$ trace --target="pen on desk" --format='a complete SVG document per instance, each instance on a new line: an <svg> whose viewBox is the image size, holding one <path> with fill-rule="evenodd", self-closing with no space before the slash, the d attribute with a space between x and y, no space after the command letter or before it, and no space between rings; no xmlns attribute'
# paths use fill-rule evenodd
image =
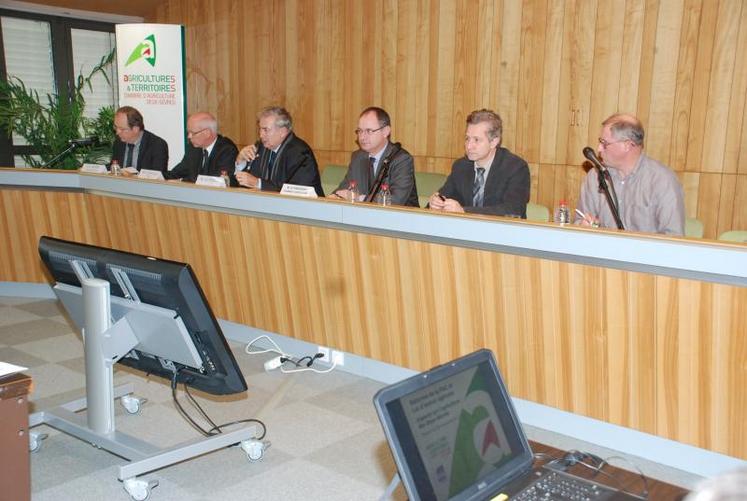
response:
<svg viewBox="0 0 747 501"><path fill-rule="evenodd" d="M581 218L586 219L586 215L581 211L577 208L576 207L575 211Z"/></svg>

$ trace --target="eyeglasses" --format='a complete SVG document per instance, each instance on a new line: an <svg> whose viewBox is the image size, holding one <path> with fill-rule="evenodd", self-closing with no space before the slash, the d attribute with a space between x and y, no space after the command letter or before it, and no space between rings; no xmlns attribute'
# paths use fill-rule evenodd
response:
<svg viewBox="0 0 747 501"><path fill-rule="evenodd" d="M375 129L362 129L358 128L354 131L356 135L361 136L368 136L372 134L381 130L387 126L385 125Z"/></svg>
<svg viewBox="0 0 747 501"><path fill-rule="evenodd" d="M599 143L603 148L606 148L614 144L625 142L627 141L626 139L622 140L612 141L607 141L601 137L597 139Z"/></svg>
<svg viewBox="0 0 747 501"><path fill-rule="evenodd" d="M208 130L208 128L204 128L198 131L187 131L187 136L194 136L198 135L207 130Z"/></svg>
<svg viewBox="0 0 747 501"><path fill-rule="evenodd" d="M121 132L131 130L131 127L122 127L114 126L114 131L117 132Z"/></svg>

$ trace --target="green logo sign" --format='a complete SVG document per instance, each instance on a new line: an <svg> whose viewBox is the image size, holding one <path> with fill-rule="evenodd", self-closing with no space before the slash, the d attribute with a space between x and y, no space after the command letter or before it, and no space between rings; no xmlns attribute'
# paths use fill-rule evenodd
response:
<svg viewBox="0 0 747 501"><path fill-rule="evenodd" d="M155 36L152 34L144 38L144 39L141 43L137 45L130 55L125 65L126 67L140 59L145 59L151 66L155 66L156 58L156 45Z"/></svg>

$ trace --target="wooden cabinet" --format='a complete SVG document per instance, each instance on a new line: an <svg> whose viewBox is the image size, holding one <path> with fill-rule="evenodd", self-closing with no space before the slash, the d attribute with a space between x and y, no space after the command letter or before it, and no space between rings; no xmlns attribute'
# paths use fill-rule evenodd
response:
<svg viewBox="0 0 747 501"><path fill-rule="evenodd" d="M20 501L30 499L30 476L29 453L28 424L28 396L31 386L31 377L21 374L0 378L0 452L0 489L3 499L16 500Z"/></svg>

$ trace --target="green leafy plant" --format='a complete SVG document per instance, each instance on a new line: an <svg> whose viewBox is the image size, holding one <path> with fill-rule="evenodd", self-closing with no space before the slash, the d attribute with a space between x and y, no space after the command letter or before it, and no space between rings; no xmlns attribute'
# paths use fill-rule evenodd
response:
<svg viewBox="0 0 747 501"><path fill-rule="evenodd" d="M106 107L100 110L95 120L84 117L85 101L83 92L86 87L92 90L91 80L99 73L103 75L107 82L111 85L107 72L114 59L114 50L101 59L88 75L79 74L70 96L48 94L42 99L36 90L27 88L19 78L12 76L4 81L0 81L0 125L9 135L15 132L26 140L39 158L29 155L23 155L24 160L33 167L42 167L68 147L71 140L88 135L96 135L99 139L99 145L80 147L51 166L52 168L75 169L83 162L98 162L110 154L114 138L113 127L114 107Z"/></svg>

